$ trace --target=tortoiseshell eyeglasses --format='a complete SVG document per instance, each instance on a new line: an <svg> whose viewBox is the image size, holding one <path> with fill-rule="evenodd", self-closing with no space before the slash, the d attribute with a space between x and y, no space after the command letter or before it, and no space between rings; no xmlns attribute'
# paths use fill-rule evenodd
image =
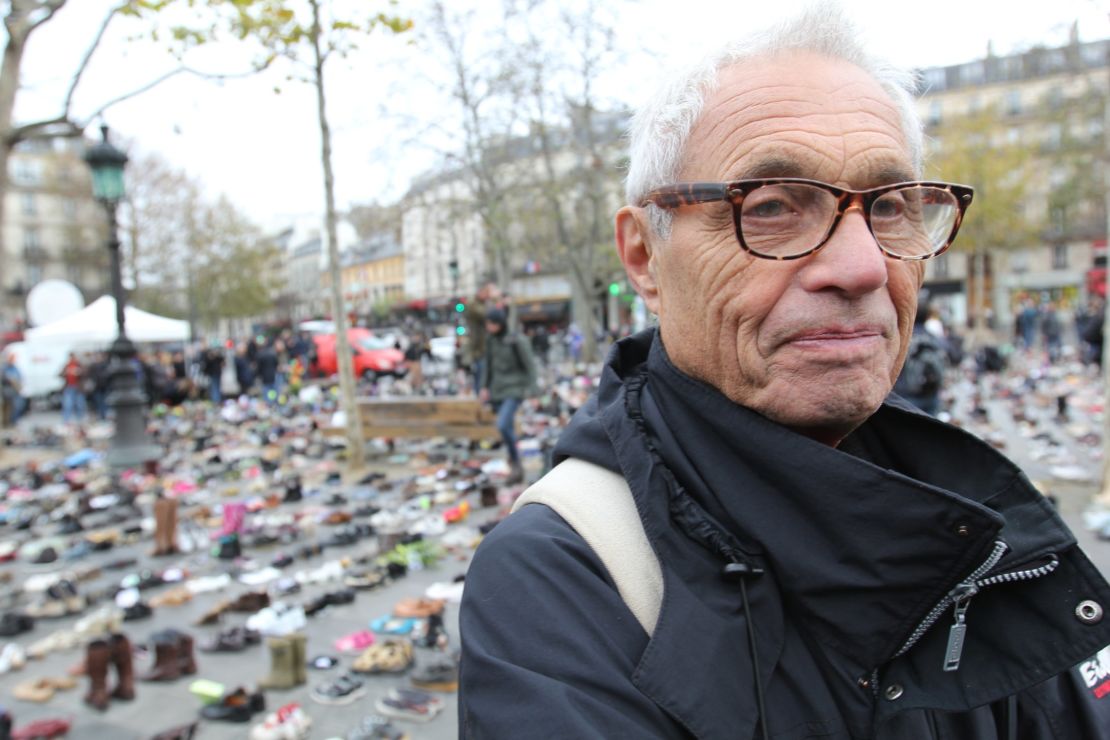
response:
<svg viewBox="0 0 1110 740"><path fill-rule="evenodd" d="M826 243L848 209L858 202L867 225L883 254L898 260L926 260L942 253L952 244L973 194L972 187L940 182L905 182L864 190L843 189L823 182L797 178L743 180L725 183L680 183L649 192L640 203L641 207L652 204L665 209L723 201L731 204L736 236L742 248L756 257L775 260L792 260L814 253Z"/></svg>

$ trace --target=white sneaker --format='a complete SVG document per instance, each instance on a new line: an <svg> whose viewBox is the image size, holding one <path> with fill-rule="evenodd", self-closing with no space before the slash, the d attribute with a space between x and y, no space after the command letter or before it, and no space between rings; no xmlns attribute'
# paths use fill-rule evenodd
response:
<svg viewBox="0 0 1110 740"><path fill-rule="evenodd" d="M17 643L8 643L0 653L0 674L5 674L11 671L20 669L26 664L26 656L22 648Z"/></svg>
<svg viewBox="0 0 1110 740"><path fill-rule="evenodd" d="M247 628L255 630L266 636L283 636L305 629L307 621L302 607L298 606L291 607L281 602L277 602L268 607L264 608L247 619L246 624Z"/></svg>

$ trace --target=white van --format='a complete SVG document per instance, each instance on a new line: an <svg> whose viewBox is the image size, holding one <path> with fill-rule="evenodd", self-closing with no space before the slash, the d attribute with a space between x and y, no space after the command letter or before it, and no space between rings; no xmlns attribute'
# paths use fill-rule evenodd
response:
<svg viewBox="0 0 1110 740"><path fill-rule="evenodd" d="M5 358L10 354L15 354L15 363L22 376L22 395L28 399L45 398L61 392L64 382L61 373L73 348L71 343L26 342L22 341L9 344L2 351Z"/></svg>

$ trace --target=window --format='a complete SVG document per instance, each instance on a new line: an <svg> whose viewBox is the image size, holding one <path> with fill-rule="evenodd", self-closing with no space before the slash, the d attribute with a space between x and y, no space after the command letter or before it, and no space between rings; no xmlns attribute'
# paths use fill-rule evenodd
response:
<svg viewBox="0 0 1110 740"><path fill-rule="evenodd" d="M982 60L961 65L959 74L961 83L967 85L983 84L985 77L985 66Z"/></svg>
<svg viewBox="0 0 1110 740"><path fill-rule="evenodd" d="M82 281L82 270L80 266L76 264L71 263L66 266L67 277L68 281L76 285L80 285Z"/></svg>
<svg viewBox="0 0 1110 740"><path fill-rule="evenodd" d="M937 100L930 101L927 120L927 125L933 126L938 125L943 121L943 107L941 101Z"/></svg>
<svg viewBox="0 0 1110 740"><path fill-rule="evenodd" d="M42 265L31 263L27 265L28 283L29 288L34 286L43 280L43 270Z"/></svg>
<svg viewBox="0 0 1110 740"><path fill-rule="evenodd" d="M1106 64L1106 49L1103 43L1098 42L1090 44L1086 44L1081 47L1081 56L1085 65L1089 67L1098 67Z"/></svg>
<svg viewBox="0 0 1110 740"><path fill-rule="evenodd" d="M1059 149L1062 143L1063 135L1062 125L1059 123L1051 123L1045 128L1043 141L1046 148L1053 150Z"/></svg>
<svg viewBox="0 0 1110 740"><path fill-rule="evenodd" d="M1006 113L1009 115L1019 115L1022 111L1022 107L1021 94L1020 90L1013 89L1006 92Z"/></svg>
<svg viewBox="0 0 1110 740"><path fill-rule="evenodd" d="M39 233L37 229L30 228L23 231L23 242L25 250L37 250L40 246Z"/></svg>
<svg viewBox="0 0 1110 740"><path fill-rule="evenodd" d="M1068 244L1058 244L1052 246L1052 268L1056 270L1063 270L1068 268Z"/></svg>
<svg viewBox="0 0 1110 740"><path fill-rule="evenodd" d="M1065 209L1061 206L1053 206L1050 210L1050 220L1052 231L1058 234L1065 232L1067 220ZM1055 254L1054 256L1054 264L1055 262Z"/></svg>
<svg viewBox="0 0 1110 740"><path fill-rule="evenodd" d="M10 173L14 183L20 185L35 185L39 183L40 177L40 169L37 162L21 157L16 157L11 160L11 166Z"/></svg>
<svg viewBox="0 0 1110 740"><path fill-rule="evenodd" d="M928 262L932 265L933 273L934 279L945 279L949 277L949 254L941 254Z"/></svg>
<svg viewBox="0 0 1110 740"><path fill-rule="evenodd" d="M21 196L22 213L26 216L34 216L37 212L37 205L34 193L28 192L23 192Z"/></svg>
<svg viewBox="0 0 1110 740"><path fill-rule="evenodd" d="M932 68L924 70L923 77L925 91L939 91L946 89L946 70L943 68Z"/></svg>

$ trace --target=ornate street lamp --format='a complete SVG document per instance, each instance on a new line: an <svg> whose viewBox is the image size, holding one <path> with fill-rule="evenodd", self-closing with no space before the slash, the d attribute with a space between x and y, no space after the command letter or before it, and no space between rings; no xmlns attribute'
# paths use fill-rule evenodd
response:
<svg viewBox="0 0 1110 740"><path fill-rule="evenodd" d="M121 260L117 221L117 208L125 193L123 171L128 159L127 155L108 142L108 126L101 126L103 140L87 149L84 158L92 170L94 197L104 206L108 220L108 247L111 255L112 293L116 306L117 338L110 347L108 404L115 410L115 432L108 456L108 463L115 469L134 467L159 458L161 454L160 448L151 444L146 434L145 401L139 382L139 372L135 362L137 353L134 345L126 335Z"/></svg>

